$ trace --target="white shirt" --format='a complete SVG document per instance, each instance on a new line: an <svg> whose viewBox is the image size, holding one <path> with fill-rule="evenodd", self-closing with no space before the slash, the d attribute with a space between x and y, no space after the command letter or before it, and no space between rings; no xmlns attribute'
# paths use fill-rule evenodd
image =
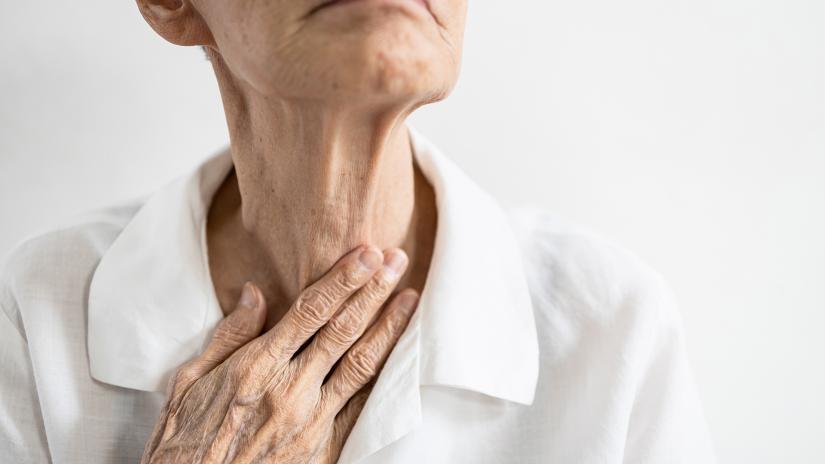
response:
<svg viewBox="0 0 825 464"><path fill-rule="evenodd" d="M679 315L666 284L657 273L618 246L531 207L505 211L422 136L410 128L415 160L435 189L438 212L437 234L431 265L417 313L390 356L342 452L340 463L712 463L712 450L686 358ZM23 243L9 258L0 279L0 456L4 462L106 463L137 462L163 403L166 380L178 365L197 354L222 316L209 274L205 241L205 220L212 195L232 167L228 150L205 162L196 171L140 201L109 208Z"/></svg>

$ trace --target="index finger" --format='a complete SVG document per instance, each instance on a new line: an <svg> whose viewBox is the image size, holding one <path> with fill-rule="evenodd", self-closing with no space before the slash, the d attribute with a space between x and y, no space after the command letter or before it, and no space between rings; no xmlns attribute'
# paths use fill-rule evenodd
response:
<svg viewBox="0 0 825 464"><path fill-rule="evenodd" d="M357 248L340 259L327 273L301 293L281 320L262 337L266 347L277 358L288 359L333 316L343 302L357 290L369 281L372 276L383 264L383 253L375 246L368 245Z"/></svg>

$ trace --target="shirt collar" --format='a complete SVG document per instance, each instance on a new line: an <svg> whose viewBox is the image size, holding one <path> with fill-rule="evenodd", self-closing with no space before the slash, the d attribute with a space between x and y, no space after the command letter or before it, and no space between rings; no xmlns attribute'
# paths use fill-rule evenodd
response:
<svg viewBox="0 0 825 464"><path fill-rule="evenodd" d="M476 391L489 396L524 404L531 404L538 375L538 343L531 302L517 242L505 214L497 203L417 131L408 126L415 160L435 190L438 215L437 230L431 265L416 315L387 362L374 391L363 412L359 424L392 401L407 405L409 414L396 420L396 435L410 428L419 417L418 394L419 385L441 385ZM228 149L205 162L193 173L162 188L142 206L105 253L94 274L89 292L88 343L91 376L99 381L138 390L163 391L169 375L181 364L197 354L222 314L213 289L206 256L205 225L210 200L233 165ZM378 442L357 448L344 451L352 457L370 452ZM394 438L387 428L383 442ZM351 436L359 435L357 424ZM385 394L384 400L373 399Z"/></svg>

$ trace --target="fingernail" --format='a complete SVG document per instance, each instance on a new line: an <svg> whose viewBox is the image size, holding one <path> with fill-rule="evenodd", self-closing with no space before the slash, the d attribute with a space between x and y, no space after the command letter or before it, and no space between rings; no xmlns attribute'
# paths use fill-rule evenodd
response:
<svg viewBox="0 0 825 464"><path fill-rule="evenodd" d="M249 308L253 308L257 307L258 301L257 293L250 282L246 282L243 287L239 303L240 306L244 306Z"/></svg>
<svg viewBox="0 0 825 464"><path fill-rule="evenodd" d="M403 294L399 298L399 305L408 313L412 312L416 308L419 298L417 294L412 292L408 292Z"/></svg>
<svg viewBox="0 0 825 464"><path fill-rule="evenodd" d="M369 270L377 270L380 266L383 260L383 257L379 249L373 246L369 246L360 252L359 256L359 260L363 266Z"/></svg>
<svg viewBox="0 0 825 464"><path fill-rule="evenodd" d="M395 250L386 257L385 267L388 277L394 278L400 275L407 263L407 259L406 255L403 251Z"/></svg>

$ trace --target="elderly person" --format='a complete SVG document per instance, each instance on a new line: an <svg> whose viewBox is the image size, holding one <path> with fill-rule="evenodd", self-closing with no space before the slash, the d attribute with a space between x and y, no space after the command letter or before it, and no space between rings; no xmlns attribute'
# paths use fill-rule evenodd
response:
<svg viewBox="0 0 825 464"><path fill-rule="evenodd" d="M4 462L285 463L472 463L541 462L568 463L710 462L711 451L685 356L679 318L667 287L655 272L615 245L534 209L503 210L404 120L418 107L447 97L458 76L466 5L464 0L137 0L141 15L158 34L174 44L204 46L218 79L231 138L230 148L148 198L100 211L24 243L9 257L0 285L0 451Z"/></svg>

